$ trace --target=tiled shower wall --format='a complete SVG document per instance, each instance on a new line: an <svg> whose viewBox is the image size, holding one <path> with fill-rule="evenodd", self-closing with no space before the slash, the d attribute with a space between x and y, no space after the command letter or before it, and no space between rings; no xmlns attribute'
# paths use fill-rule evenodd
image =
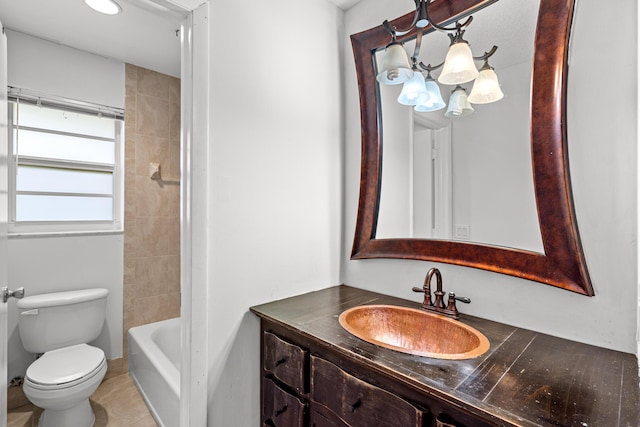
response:
<svg viewBox="0 0 640 427"><path fill-rule="evenodd" d="M125 186L124 289L123 350L125 362L127 355L127 331L132 327L180 316L180 213L179 209L180 181L180 79L132 65L127 64L125 68L126 78L125 122ZM161 172L159 181L151 179L151 163L160 164Z"/></svg>

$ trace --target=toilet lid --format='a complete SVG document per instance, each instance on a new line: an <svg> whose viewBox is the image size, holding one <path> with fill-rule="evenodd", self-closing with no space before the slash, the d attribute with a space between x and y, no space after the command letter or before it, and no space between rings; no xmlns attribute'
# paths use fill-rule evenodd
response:
<svg viewBox="0 0 640 427"><path fill-rule="evenodd" d="M75 382L85 377L89 376L101 367L105 359L104 353L101 349L84 344L81 344L50 351L45 353L28 367L26 374L27 379L35 384L46 385L60 385Z"/></svg>

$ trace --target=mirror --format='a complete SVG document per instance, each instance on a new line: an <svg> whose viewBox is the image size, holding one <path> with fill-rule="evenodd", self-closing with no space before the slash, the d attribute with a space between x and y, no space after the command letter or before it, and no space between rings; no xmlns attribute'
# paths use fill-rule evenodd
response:
<svg viewBox="0 0 640 427"><path fill-rule="evenodd" d="M448 119L445 115L446 108L430 112L419 112L397 101L404 85L379 85L382 136L384 148L379 209L376 238L402 237L451 239L543 252L543 248L536 209L529 139L530 89L534 39L539 0L530 0L525 2L499 1L473 14L473 22L464 33L475 55L481 55L495 45L499 48L491 58L490 65L495 68L505 97L497 102L472 105L475 111L469 116ZM425 64L441 64L450 43L446 33L437 31L424 36L419 59ZM439 84L443 97L447 101L455 85ZM375 53L378 70L382 69L385 52L381 50ZM414 53L415 39L403 43L409 57ZM474 82L461 85L470 93ZM437 78L440 68L432 74ZM475 66L480 67L483 62L477 61Z"/></svg>
<svg viewBox="0 0 640 427"><path fill-rule="evenodd" d="M394 141L383 141L381 110L378 84L376 80L376 52L383 50L390 40L390 35L382 25L351 36L359 88L362 130L361 186L352 259L377 258L394 258L423 260L467 266L515 276L591 296L593 292L581 246L573 208L568 166L566 132L566 88L568 43L575 0L540 0L534 43L533 65L531 74L530 121L530 143L531 168L536 208L542 247L534 250L500 242L480 243L453 239L445 233L431 238L407 237L394 231L378 235L383 163L383 144L388 145ZM430 12L434 21L449 24L492 4L496 0L467 0L452 2L433 2ZM414 16L414 11L390 22L398 28L408 28ZM414 30L397 39L403 43L416 37ZM423 30L424 35L434 31L430 26Z"/></svg>

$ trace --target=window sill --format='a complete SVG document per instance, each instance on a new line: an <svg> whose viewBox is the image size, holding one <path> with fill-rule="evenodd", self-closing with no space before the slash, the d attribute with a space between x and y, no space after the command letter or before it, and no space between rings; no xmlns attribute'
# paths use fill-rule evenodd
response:
<svg viewBox="0 0 640 427"><path fill-rule="evenodd" d="M39 238L56 237L68 237L91 236L120 235L124 235L124 230L120 229L116 230L98 230L76 231L61 231L39 232L20 232L8 233L8 238L11 239Z"/></svg>

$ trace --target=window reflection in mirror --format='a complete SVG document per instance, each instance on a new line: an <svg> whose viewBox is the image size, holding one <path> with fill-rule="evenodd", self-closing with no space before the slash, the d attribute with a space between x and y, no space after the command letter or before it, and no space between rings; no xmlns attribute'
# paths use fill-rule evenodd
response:
<svg viewBox="0 0 640 427"><path fill-rule="evenodd" d="M376 238L429 238L465 241L515 248L544 253L536 208L532 174L530 136L530 92L534 37L539 1L499 2L474 14L474 20L465 33L474 55L479 56L496 44L499 50L489 60L495 69L506 97L492 104L473 105L475 112L468 116L452 119L444 117L445 109L430 113L419 113L397 102L402 86L379 85L383 130L382 181ZM419 60L426 64L436 65L442 62L450 41L444 32L433 32L424 37ZM440 85L443 98L447 102L453 86ZM415 45L412 40L404 45L410 57ZM379 66L384 51L378 51L375 56ZM463 85L469 93L473 82ZM432 74L437 78L439 70Z"/></svg>

